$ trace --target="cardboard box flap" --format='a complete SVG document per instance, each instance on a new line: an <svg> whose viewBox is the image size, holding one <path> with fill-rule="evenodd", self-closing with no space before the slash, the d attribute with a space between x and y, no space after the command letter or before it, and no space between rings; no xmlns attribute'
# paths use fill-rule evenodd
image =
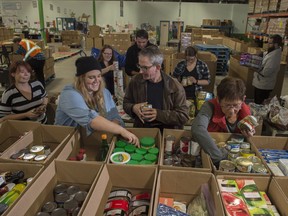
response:
<svg viewBox="0 0 288 216"><path fill-rule="evenodd" d="M287 199L288 194L288 190L287 183L288 179L286 176L286 179L282 178L283 179L279 178L280 181L282 181L281 185L279 185L278 177L276 178L272 178L271 182L270 183L268 193L271 200L272 204L276 205L278 212L279 210L280 215L287 215L288 197Z"/></svg>
<svg viewBox="0 0 288 216"><path fill-rule="evenodd" d="M286 137L280 137L262 136L254 136L250 138L249 137L250 142L254 144L258 149L272 149L287 150L288 148L288 138Z"/></svg>

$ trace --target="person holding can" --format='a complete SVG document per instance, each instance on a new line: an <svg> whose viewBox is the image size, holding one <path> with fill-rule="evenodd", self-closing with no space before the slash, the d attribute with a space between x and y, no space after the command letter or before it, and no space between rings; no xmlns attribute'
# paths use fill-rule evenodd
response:
<svg viewBox="0 0 288 216"><path fill-rule="evenodd" d="M214 164L218 167L220 160L227 158L227 152L223 149L218 148L209 134L209 132L241 133L246 137L252 136L255 132L254 128L251 130L245 129L241 129L237 127L238 122L245 118L246 116L250 115L250 109L248 105L246 105L244 101L246 96L245 95L246 88L244 83L241 79L230 77L225 77L220 83L217 87L217 98L205 102L201 108L198 114L192 123L191 130L192 136L199 145L203 148L205 152L209 154Z"/></svg>
<svg viewBox="0 0 288 216"><path fill-rule="evenodd" d="M157 47L153 46L150 46L143 49L139 52L139 62L138 66L140 73L132 78L126 90L123 102L123 110L134 119L134 127L156 127L162 130L165 128L183 128L183 125L189 120L188 111L188 107L186 104L185 90L177 80L161 71L161 65L163 61L163 55Z"/></svg>
<svg viewBox="0 0 288 216"><path fill-rule="evenodd" d="M89 57L81 57L77 59L75 64L77 69L75 80L74 84L65 86L60 95L58 106L56 112L55 125L75 126L73 127L81 126L85 128L88 136L95 130L108 132L120 135L125 138L130 142L139 146L139 139L133 134L121 126L124 126L123 121L119 115L117 109L110 93L104 86L101 75L101 65L91 56Z"/></svg>
<svg viewBox="0 0 288 216"><path fill-rule="evenodd" d="M197 51L194 47L190 46L186 48L185 53L185 57L186 59L178 63L175 69L174 68L173 76L179 80L179 81L183 86L185 90L187 99L191 99L195 100L196 98L196 92L202 90L202 86L209 85L210 81L210 73L207 64L196 57Z"/></svg>
<svg viewBox="0 0 288 216"><path fill-rule="evenodd" d="M115 58L113 48L109 45L104 45L99 56L98 60L102 69L101 72L102 76L104 79L106 84L106 88L109 90L112 95L114 95L114 77L113 75L114 71L119 69L118 66L118 62L115 61Z"/></svg>

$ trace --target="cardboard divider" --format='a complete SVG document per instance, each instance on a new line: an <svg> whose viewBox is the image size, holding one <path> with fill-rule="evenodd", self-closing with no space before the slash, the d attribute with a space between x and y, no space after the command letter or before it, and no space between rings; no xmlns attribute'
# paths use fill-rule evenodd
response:
<svg viewBox="0 0 288 216"><path fill-rule="evenodd" d="M214 175L211 173L205 173L190 171L160 170L159 173L155 193L155 198L153 210L153 215L157 215L157 209L160 197L164 197L173 198L174 201L185 202L188 204L198 195L200 194L202 184L206 183L209 185L210 193L211 193L215 208L215 215L224 215L224 212L219 191Z"/></svg>
<svg viewBox="0 0 288 216"><path fill-rule="evenodd" d="M31 182L28 184L27 185L22 193L20 193L20 195L9 207L5 212L3 215L4 215L10 211L15 205L17 205L18 200L20 200L23 195L37 179L44 169L42 165L34 164L25 164L7 163L0 163L0 173L6 172L9 171L13 172L14 171L20 171L20 170L24 172L24 179L32 177L33 178Z"/></svg>
<svg viewBox="0 0 288 216"><path fill-rule="evenodd" d="M48 125L41 125L38 127L34 129L36 130L31 131L25 135L22 139L18 140L15 144L5 151L0 157L0 161L5 162L27 163L42 164L47 165L57 156L67 143L71 142L71 137L73 137L75 133L75 128L72 127ZM11 155L16 153L20 150L27 147L30 148L35 145L49 145L51 153L47 157L45 160L39 162L33 161L16 160L10 159Z"/></svg>
<svg viewBox="0 0 288 216"><path fill-rule="evenodd" d="M268 172L267 173L267 174L256 173L252 173L230 172L226 172L218 170L217 170L212 161L210 157L210 162L212 166L213 173L216 175L230 175L249 176L253 176L254 179L254 176L268 176L272 175L267 165L263 159L264 158L260 157L259 153L256 146L249 139L245 142L249 142L251 147L251 150L256 153L254 154L259 157L266 168ZM219 133L213 132L208 134L212 135L210 136L216 140L216 143L223 142L225 142L230 139L233 134L229 133Z"/></svg>
<svg viewBox="0 0 288 216"><path fill-rule="evenodd" d="M148 215L150 216L155 214L152 214L152 209L154 198L154 189L156 185L157 175L158 172L157 167L147 166L127 166L123 165L105 164L100 176L85 208L80 211L79 215L91 216L98 215L103 215L104 211L104 208L111 190L118 189L126 189L130 191L133 196L140 193L147 192L151 193L150 207Z"/></svg>
<svg viewBox="0 0 288 216"><path fill-rule="evenodd" d="M288 186L287 181L288 183L288 177L273 177L272 180L281 190L284 195L287 202L288 202Z"/></svg>
<svg viewBox="0 0 288 216"><path fill-rule="evenodd" d="M238 179L253 179L257 187L260 191L265 191L272 203L272 205L275 205L280 215L287 215L287 210L288 202L283 193L283 192L276 183L271 177L259 176L253 176L253 178L249 177L249 176L229 175L218 175L217 177L216 175L216 180L219 179L229 179L233 180ZM218 184L218 190L220 191ZM221 198L223 206L223 200Z"/></svg>
<svg viewBox="0 0 288 216"><path fill-rule="evenodd" d="M13 216L18 215L29 216L36 215L37 212L41 211L41 208L46 202L54 200L53 195L53 190L57 184L62 183L69 185L74 185L79 186L81 190L84 190L88 192L87 196L82 206L84 208L89 199L94 186L99 176L100 172L102 168L102 164L96 163L74 163L70 161L58 161L56 160L48 166L29 189L19 200L17 205L6 215Z"/></svg>
<svg viewBox="0 0 288 216"><path fill-rule="evenodd" d="M67 144L60 153L57 158L59 160L67 160L71 157L75 157L78 153L80 148L85 149L86 157L86 161L101 161L101 135L105 132L94 131L90 136L86 136L86 132L85 129L81 128L80 129L76 131L74 138L75 138L71 144ZM107 135L107 140L109 144L110 142L110 147L105 160L101 162L106 163L108 159L109 153L114 142L114 135L110 133L106 133Z"/></svg>
<svg viewBox="0 0 288 216"><path fill-rule="evenodd" d="M143 137L148 137L146 136L153 137L155 140L155 147L158 147L159 151L158 159L156 164L159 164L161 158L161 154L162 138L160 130L157 128L126 128L127 130L136 135L139 139L139 140ZM116 137L115 141L111 147L111 151L109 153L108 163L111 164L110 157L113 152L114 148L115 148L115 144L119 138L120 137ZM142 166L140 165L132 165L135 166ZM153 167L154 166L156 165L152 165ZM146 167L147 165L144 165ZM148 165L149 167L151 165Z"/></svg>
<svg viewBox="0 0 288 216"><path fill-rule="evenodd" d="M165 140L167 136L168 135L172 135L176 137L175 143L179 143L181 138L181 137L185 136L186 137L191 137L191 131L185 130L165 129L164 129L163 133L161 151L161 157L159 165L161 170L163 169L174 170L191 170L201 172L210 172L212 171L212 167L210 161L210 157L203 151L201 151L201 155L202 163L203 168L187 167L172 166L166 165L163 164L164 160Z"/></svg>
<svg viewBox="0 0 288 216"><path fill-rule="evenodd" d="M41 125L39 122L22 121L14 120L7 120L0 124L0 155L6 150L12 146L16 141L21 139L21 137L23 137L25 133L29 131L33 131L33 130Z"/></svg>

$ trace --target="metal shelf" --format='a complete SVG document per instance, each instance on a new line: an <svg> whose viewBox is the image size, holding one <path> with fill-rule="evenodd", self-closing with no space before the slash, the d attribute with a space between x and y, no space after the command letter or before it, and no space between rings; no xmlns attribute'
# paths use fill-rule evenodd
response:
<svg viewBox="0 0 288 216"><path fill-rule="evenodd" d="M258 18L273 17L288 17L288 13L286 12L281 12L277 13L266 13L252 14L248 14L248 16L246 17L251 18Z"/></svg>

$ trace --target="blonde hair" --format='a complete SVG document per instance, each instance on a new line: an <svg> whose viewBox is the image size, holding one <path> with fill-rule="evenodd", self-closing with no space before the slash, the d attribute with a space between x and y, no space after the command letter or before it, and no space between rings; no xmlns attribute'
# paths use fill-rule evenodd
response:
<svg viewBox="0 0 288 216"><path fill-rule="evenodd" d="M101 116L105 117L106 116L106 112L105 103L103 92L105 87L105 83L103 79L101 77L101 82L99 88L97 92L93 92L93 96L90 95L85 85L85 74L83 74L75 78L74 83L74 88L79 91L82 95L84 99L84 100L89 108L94 110L98 110Z"/></svg>

